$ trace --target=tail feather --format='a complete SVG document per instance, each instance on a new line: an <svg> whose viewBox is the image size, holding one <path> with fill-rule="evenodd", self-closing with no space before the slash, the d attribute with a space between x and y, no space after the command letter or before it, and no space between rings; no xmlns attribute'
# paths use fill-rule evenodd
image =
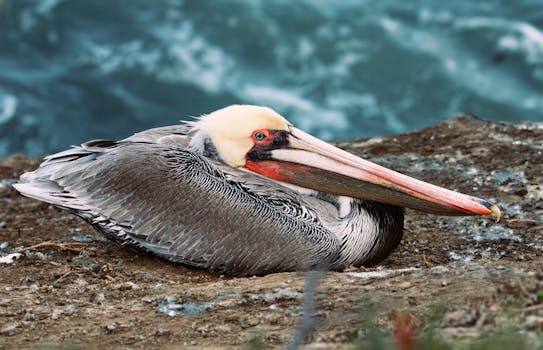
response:
<svg viewBox="0 0 543 350"><path fill-rule="evenodd" d="M95 140L55 154L45 157L44 161L36 170L24 173L20 178L18 183L12 185L16 190L25 196L36 199L71 210L82 211L90 209L62 186L59 180L80 177L84 170L102 153L107 151L108 147L115 145L115 141ZM71 182L62 181L66 184Z"/></svg>
<svg viewBox="0 0 543 350"><path fill-rule="evenodd" d="M75 210L84 211L89 209L87 206L80 202L74 197L64 190L53 181L38 181L40 182L26 183L18 183L13 185L19 192L25 196L71 210Z"/></svg>

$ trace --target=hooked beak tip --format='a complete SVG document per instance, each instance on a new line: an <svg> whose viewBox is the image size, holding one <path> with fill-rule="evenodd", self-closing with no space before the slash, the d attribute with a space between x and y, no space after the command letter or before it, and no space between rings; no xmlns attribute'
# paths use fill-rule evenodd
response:
<svg viewBox="0 0 543 350"><path fill-rule="evenodd" d="M489 202L485 200L480 200L479 203L487 208L490 212L488 215L493 216L491 217L495 218L496 222L499 222L502 214L501 213L500 209L496 205Z"/></svg>

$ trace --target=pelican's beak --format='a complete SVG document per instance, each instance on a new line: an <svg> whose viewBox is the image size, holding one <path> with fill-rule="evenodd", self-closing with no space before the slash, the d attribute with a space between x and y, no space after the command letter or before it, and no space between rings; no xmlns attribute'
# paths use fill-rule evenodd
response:
<svg viewBox="0 0 543 350"><path fill-rule="evenodd" d="M342 150L312 136L292 126L288 138L288 146L270 150L266 158L252 164L251 169L272 178L299 186L333 194L374 201L410 208L439 215L494 215L498 221L501 214L497 206L485 200L453 191L418 180L378 165Z"/></svg>

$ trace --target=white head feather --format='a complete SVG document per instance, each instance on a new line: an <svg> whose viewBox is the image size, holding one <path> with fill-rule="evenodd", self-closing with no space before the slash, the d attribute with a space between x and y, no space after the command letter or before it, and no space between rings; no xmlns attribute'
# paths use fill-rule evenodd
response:
<svg viewBox="0 0 543 350"><path fill-rule="evenodd" d="M221 158L224 162L233 167L242 167L245 163L245 156L250 151L254 144L251 136L254 131L263 129L278 130L288 130L291 124L286 119L270 108L251 105L232 105L203 116L194 125L196 132L191 139L190 146L194 151L201 151L204 146L204 142L206 138L211 139Z"/></svg>

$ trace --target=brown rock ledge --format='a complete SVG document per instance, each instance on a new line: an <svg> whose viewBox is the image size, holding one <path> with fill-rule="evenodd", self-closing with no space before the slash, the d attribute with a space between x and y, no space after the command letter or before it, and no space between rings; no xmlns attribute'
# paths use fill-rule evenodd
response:
<svg viewBox="0 0 543 350"><path fill-rule="evenodd" d="M351 142L339 142L339 146L363 157L426 181L491 200L502 209L503 217L499 224L480 217L448 218L407 211L405 238L399 248L378 268L326 274L317 290L315 328L307 347L346 348L364 326L360 305L370 303L375 307L377 324L387 331L398 314L411 313L420 329L428 324L428 310L443 310L435 329L439 335L453 339L475 338L508 324L535 340L543 329L543 123L506 124L485 122L472 117L459 117L413 133ZM0 160L0 258L21 251L21 257L10 264L0 263L0 348L57 347L123 349L127 347L160 348L237 348L259 333L271 347L282 347L288 343L299 322L306 273L284 273L255 278L228 278L204 271L180 266L124 249L106 240L79 218L43 203L19 196L10 185L22 172L35 168L40 160L19 155ZM22 250L46 240L86 242L66 249L51 247ZM404 269L377 277L370 272ZM369 272L371 277L357 276L356 272ZM182 312L194 315L166 316Z"/></svg>

